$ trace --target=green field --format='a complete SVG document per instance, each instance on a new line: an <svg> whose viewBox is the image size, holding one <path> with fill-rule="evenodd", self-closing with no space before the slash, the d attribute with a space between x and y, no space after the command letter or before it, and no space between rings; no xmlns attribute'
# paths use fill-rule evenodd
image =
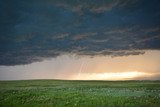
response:
<svg viewBox="0 0 160 107"><path fill-rule="evenodd" d="M25 80L21 81L0 81L0 107L54 107L160 107L160 81L73 81L53 80Z"/></svg>

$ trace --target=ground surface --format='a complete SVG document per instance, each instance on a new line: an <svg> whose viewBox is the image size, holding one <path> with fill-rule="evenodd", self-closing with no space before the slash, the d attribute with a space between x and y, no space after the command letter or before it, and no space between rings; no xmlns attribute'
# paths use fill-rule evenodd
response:
<svg viewBox="0 0 160 107"><path fill-rule="evenodd" d="M55 107L108 107L143 107L160 107L160 81L119 81L115 82L109 81L77 81L43 80L29 80L27 81L0 81L0 107Z"/></svg>

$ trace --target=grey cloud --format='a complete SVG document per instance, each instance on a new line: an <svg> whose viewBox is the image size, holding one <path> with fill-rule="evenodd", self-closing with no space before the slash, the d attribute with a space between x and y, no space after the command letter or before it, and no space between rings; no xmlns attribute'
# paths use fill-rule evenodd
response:
<svg viewBox="0 0 160 107"><path fill-rule="evenodd" d="M109 11L113 8L118 5L118 1L113 1L115 2L107 3L101 6L93 7L90 9L91 12L96 13L101 13L107 11Z"/></svg>
<svg viewBox="0 0 160 107"><path fill-rule="evenodd" d="M76 54L81 56L86 55L92 56L93 57L97 55L109 55L113 57L121 56L136 55L144 54L146 48L147 49L159 49L159 47L151 47L153 46L147 43L150 42L157 40L160 41L160 35L151 35L160 31L157 30L151 31L153 33L148 32L144 33L142 31L138 31L138 28L134 27L129 29L128 28L118 29L112 29L98 33L92 32L78 34L66 33L60 33L53 35L49 35L45 37L34 36L30 36L26 37L25 35L20 37L22 38L20 44L19 42L7 43L14 46L13 47L13 48L6 50L1 51L0 54L0 65L12 65L27 64L39 61L42 61L48 58L56 57L60 55L67 54ZM17 35L17 41L19 41L19 37ZM37 41L38 37L40 39L38 43ZM141 33L141 36L137 35ZM148 29L143 29L146 30Z"/></svg>
<svg viewBox="0 0 160 107"><path fill-rule="evenodd" d="M76 35L73 36L73 40L82 40L87 38L88 37L94 36L98 34L94 32L89 32L85 33Z"/></svg>
<svg viewBox="0 0 160 107"><path fill-rule="evenodd" d="M157 33L155 32L160 33L160 28L158 27L154 27L156 28L143 29L141 29L142 32L147 33Z"/></svg>
<svg viewBox="0 0 160 107"><path fill-rule="evenodd" d="M112 57L126 56L133 55L140 55L145 53L145 51L139 50L129 50L131 51L127 50L116 50L118 51L112 50L104 50L102 51L98 51L100 52L95 51L85 52L79 52L78 55L83 55L81 56L86 55L88 55L93 57L98 55L99 56L103 56L108 55Z"/></svg>
<svg viewBox="0 0 160 107"><path fill-rule="evenodd" d="M63 39L69 36L69 33L60 33L56 34L53 34L53 38L52 36L51 39Z"/></svg>
<svg viewBox="0 0 160 107"><path fill-rule="evenodd" d="M132 1L133 0L113 0L111 1L107 0L103 0L99 2L95 1L97 2L90 0L85 0L81 2L78 0L76 0L72 3L71 4L66 1L62 1L64 0L51 4L53 5L57 5L55 6L61 7L65 9L71 10L71 11L76 13L80 15L82 15L87 11L93 13L101 13L112 10L114 7L119 6L123 7L124 6L134 5L136 2L136 0Z"/></svg>
<svg viewBox="0 0 160 107"><path fill-rule="evenodd" d="M145 50L152 49L160 50L160 28L159 23L160 15L157 15L157 11L159 11L156 6L160 4L159 2L155 0L146 2L148 1L118 0L112 0L114 1L106 0L50 0L45 1L41 0L38 2L35 0L27 0L29 1L21 0L22 1L16 0L11 3L5 0L0 2L0 24L1 22L0 31L0 65L15 65L28 64L39 61L65 54L75 54L79 56L87 55L92 56L100 55L121 56L135 55L144 54ZM131 7L135 11L126 13ZM138 7L133 7L136 5Z"/></svg>
<svg viewBox="0 0 160 107"><path fill-rule="evenodd" d="M44 43L43 42L39 43L33 43L28 39L33 39L32 35L27 37L25 35L20 37L24 38L20 41L23 43L28 42L26 46L18 46L21 48L15 51L9 50L5 52L1 52L0 55L1 65L11 65L24 64L28 64L34 62L41 61L47 58L54 57L67 53L75 54L80 55L87 55L91 56L100 55L109 55L114 57L117 56L122 56L135 55L144 54L144 51L140 51L139 49L147 49L151 47L147 47L146 42L156 39L160 40L160 36L159 35L153 36L155 35L147 35L148 33L149 32L143 33L137 30L138 28L132 27L134 28L127 29L129 28L107 30L109 31L107 32L105 31L99 34L99 33L92 32L77 34L60 33L55 35L51 35L50 37L54 37L54 39L50 41L50 38L48 41L47 37L43 39L46 39ZM143 38L137 36L137 33L133 32L136 30L140 35L142 33ZM152 34L158 32L158 30L151 30ZM29 42L34 45L28 45ZM59 39L63 39L60 42ZM18 39L15 39L19 41L19 36ZM143 29L146 30L147 32L147 29ZM67 39L64 38L67 37ZM148 31L150 30L149 28ZM14 45L16 44L11 44Z"/></svg>
<svg viewBox="0 0 160 107"><path fill-rule="evenodd" d="M109 40L109 39L97 40L93 39L89 40L94 43L103 43L103 42L107 43Z"/></svg>

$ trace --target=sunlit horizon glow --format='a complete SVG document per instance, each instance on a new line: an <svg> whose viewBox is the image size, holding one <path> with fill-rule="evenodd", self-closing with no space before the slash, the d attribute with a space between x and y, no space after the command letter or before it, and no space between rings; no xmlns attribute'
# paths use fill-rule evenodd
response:
<svg viewBox="0 0 160 107"><path fill-rule="evenodd" d="M160 75L159 71L160 67L159 65L160 61L160 51L152 50L148 50L142 55L135 55L125 56L115 57L113 58L109 56L95 56L91 58L87 56L79 57L77 57L73 55L63 55L56 58L50 59L52 60L47 60L26 65L10 66L0 66L0 80L13 80L34 79L53 79L74 80L160 80Z"/></svg>
<svg viewBox="0 0 160 107"><path fill-rule="evenodd" d="M111 73L113 72L105 73L83 73L79 76L76 78L76 76L72 78L74 79L72 80L77 80L75 79L80 80L132 80L136 77L144 77L153 76L153 74L146 73L144 72L132 71L128 71L126 72L121 72Z"/></svg>

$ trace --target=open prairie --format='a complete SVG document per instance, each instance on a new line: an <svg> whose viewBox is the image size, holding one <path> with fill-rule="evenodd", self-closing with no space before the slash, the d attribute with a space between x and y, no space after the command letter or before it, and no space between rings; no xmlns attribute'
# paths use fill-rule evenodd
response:
<svg viewBox="0 0 160 107"><path fill-rule="evenodd" d="M3 107L108 107L159 107L160 105L160 81L86 81L52 80L21 80L17 81L0 81L0 106Z"/></svg>

